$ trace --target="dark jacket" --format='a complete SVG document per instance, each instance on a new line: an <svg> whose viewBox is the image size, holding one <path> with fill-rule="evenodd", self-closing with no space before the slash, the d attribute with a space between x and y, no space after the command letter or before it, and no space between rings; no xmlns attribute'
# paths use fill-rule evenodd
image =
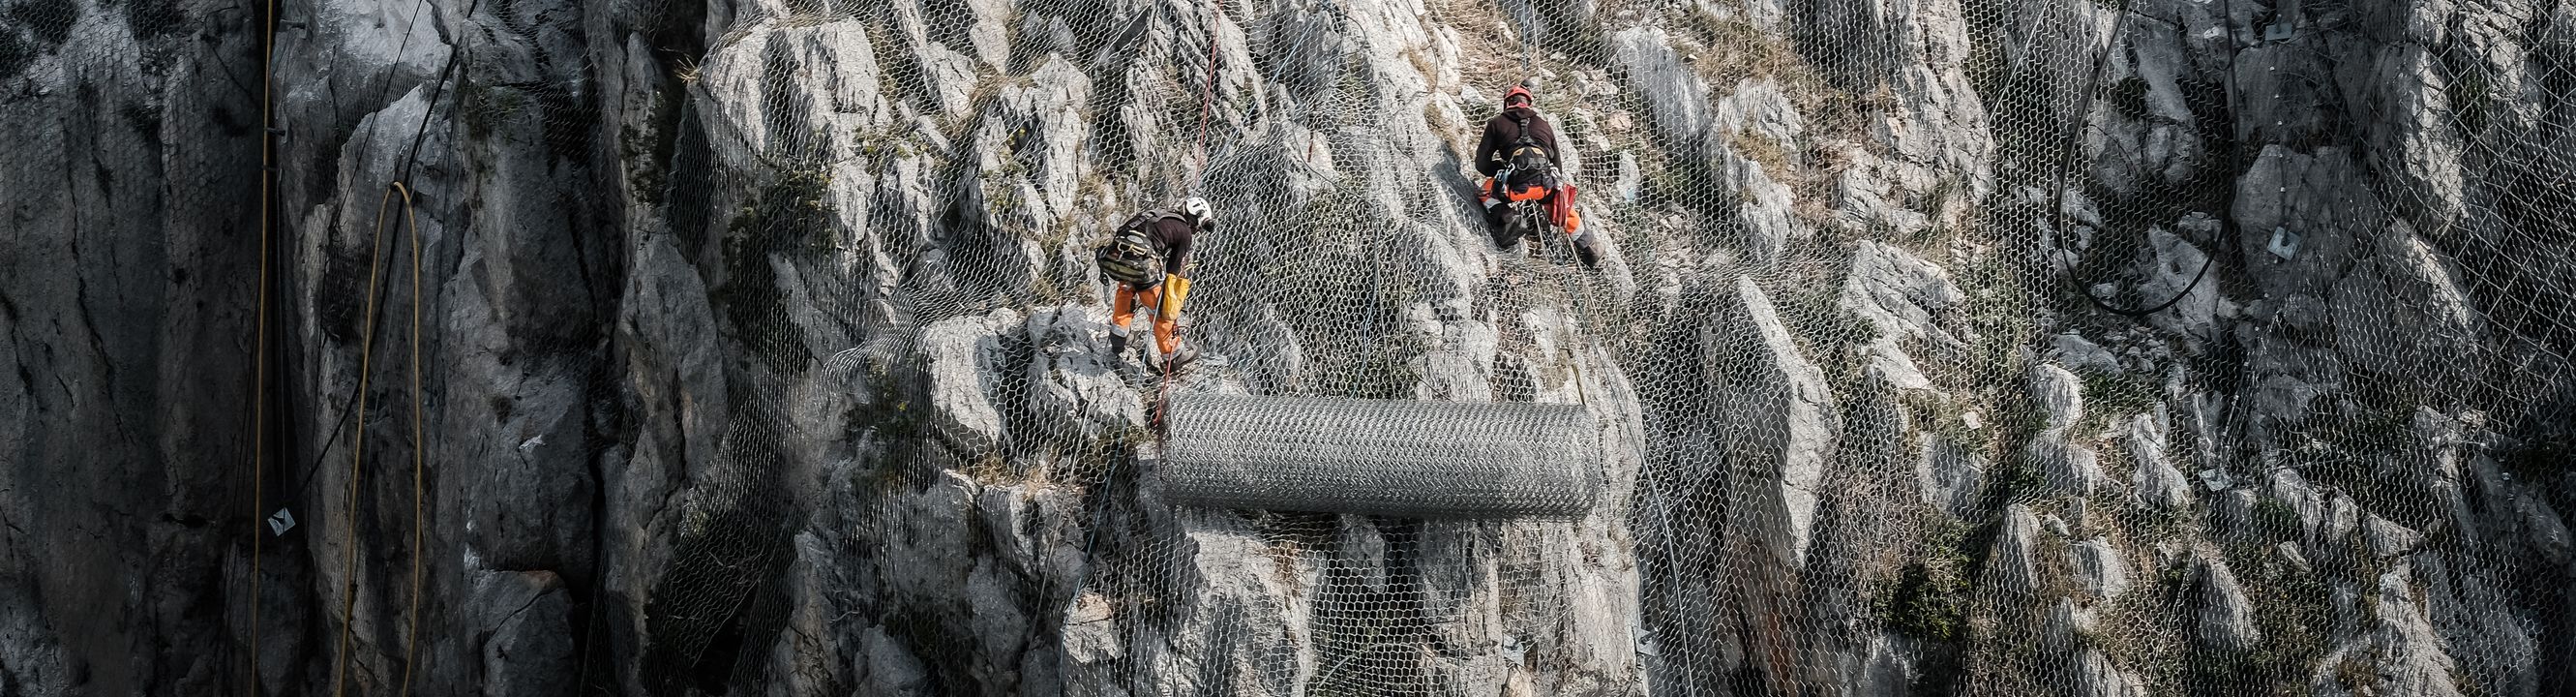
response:
<svg viewBox="0 0 2576 697"><path fill-rule="evenodd" d="M1531 138L1548 152L1551 161L1562 163L1555 131L1550 123L1526 106L1515 106L1503 110L1487 122L1474 157L1475 165L1480 174L1492 176L1508 164L1506 160L1511 149L1520 140L1520 129L1516 120L1525 118L1528 122Z"/></svg>
<svg viewBox="0 0 2576 697"><path fill-rule="evenodd" d="M1155 240L1158 248L1163 254L1166 274L1180 274L1186 266L1192 249L1195 227L1186 216L1159 217L1146 227Z"/></svg>

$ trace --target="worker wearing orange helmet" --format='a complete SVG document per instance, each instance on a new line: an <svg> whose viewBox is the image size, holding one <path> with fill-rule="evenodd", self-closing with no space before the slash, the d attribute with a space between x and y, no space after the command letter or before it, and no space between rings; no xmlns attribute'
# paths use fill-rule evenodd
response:
<svg viewBox="0 0 2576 697"><path fill-rule="evenodd" d="M1514 229L1518 212L1511 203L1534 200L1540 202L1554 225L1571 237L1581 233L1581 221L1573 206L1574 186L1564 182L1557 165L1561 151L1553 125L1535 112L1533 94L1525 86L1515 85L1504 94L1502 110L1487 122L1474 155L1476 170L1490 178L1479 193L1496 246L1508 248L1517 241ZM1578 255L1587 266L1598 262L1589 244L1577 244Z"/></svg>

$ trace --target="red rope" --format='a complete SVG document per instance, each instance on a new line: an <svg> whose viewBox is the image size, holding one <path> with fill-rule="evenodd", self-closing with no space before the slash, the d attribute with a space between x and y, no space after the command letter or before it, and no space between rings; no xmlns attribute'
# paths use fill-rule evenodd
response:
<svg viewBox="0 0 2576 697"><path fill-rule="evenodd" d="M1205 143L1209 122L1209 109L1213 99L1213 92L1218 76L1216 58L1219 24L1223 21L1222 0L1214 0L1212 14L1207 27L1210 34L1207 53L1208 77L1203 96L1196 150L1198 162L1198 169L1192 191L1196 192L1203 186L1206 169L1206 152Z"/></svg>
<svg viewBox="0 0 2576 697"><path fill-rule="evenodd" d="M1203 92L1199 126L1196 144L1197 170L1191 190L1195 194L1203 187L1206 171L1207 152L1205 144L1209 123L1210 107L1219 73L1216 61L1219 27L1224 18L1222 11L1222 0L1213 0L1212 12L1207 24L1209 36L1207 56L1208 78ZM1161 381L1157 388L1156 406L1153 417L1158 442L1167 434L1168 398L1173 369L1171 358L1166 356L1163 363Z"/></svg>
<svg viewBox="0 0 2576 697"><path fill-rule="evenodd" d="M1168 412L1169 406L1168 397L1172 374L1172 362L1170 356L1163 359L1161 380L1158 389L1154 416L1155 430L1158 444L1168 438Z"/></svg>
<svg viewBox="0 0 2576 697"><path fill-rule="evenodd" d="M1192 191L1197 193L1204 184L1207 154L1205 143L1209 122L1209 111L1213 98L1213 92L1219 73L1216 62L1219 26L1223 20L1222 0L1213 0L1211 16L1207 25L1209 36L1207 57L1208 77L1203 93L1199 129L1195 148L1198 164ZM1171 358L1164 359L1161 383L1158 387L1157 406L1155 417L1158 426L1167 426L1168 396L1172 373ZM1158 439L1166 429L1158 428Z"/></svg>

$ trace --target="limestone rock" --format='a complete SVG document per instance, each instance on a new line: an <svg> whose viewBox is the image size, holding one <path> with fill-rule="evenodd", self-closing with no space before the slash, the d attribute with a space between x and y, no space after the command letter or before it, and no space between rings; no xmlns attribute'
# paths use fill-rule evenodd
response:
<svg viewBox="0 0 2576 697"><path fill-rule="evenodd" d="M2347 377L2344 362L2336 352L2328 348L2306 345L2267 333L2247 343L2247 377L2251 394L2246 397L2247 407L2261 418L2249 428L2249 438L2272 438L2275 429L2296 426L2317 416L2317 399L2343 388Z"/></svg>
<svg viewBox="0 0 2576 697"><path fill-rule="evenodd" d="M2364 519L2361 527L2366 542L2373 556L2384 559L2394 557L2412 552L2422 541L2421 534L2371 514Z"/></svg>
<svg viewBox="0 0 2576 697"><path fill-rule="evenodd" d="M1093 92L1089 78L1061 56L1051 56L1021 83L1008 84L997 90L986 108L976 140L979 173L1027 169L1026 175L1001 175L1013 183L1026 182L1035 190L1045 213L1034 229L1047 229L1053 221L1074 215L1079 186L1090 167L1085 145L1091 134L1090 120L1082 117Z"/></svg>
<svg viewBox="0 0 2576 697"><path fill-rule="evenodd" d="M1628 82L1646 99L1648 120L1658 132L1684 143L1698 144L1714 123L1715 115L1710 108L1709 87L1683 63L1671 46L1670 39L1661 28L1639 27L1622 30L1612 36L1614 62L1626 72Z"/></svg>
<svg viewBox="0 0 2576 697"><path fill-rule="evenodd" d="M487 606L484 612L489 634L481 643L484 694L518 696L561 695L575 688L572 677L578 672L572 604L560 578L551 572L484 572L476 593Z"/></svg>
<svg viewBox="0 0 2576 697"><path fill-rule="evenodd" d="M1790 239L1802 236L1802 227L1792 212L1795 202L1792 192L1768 173L1762 163L1739 155L1731 147L1720 147L1713 164L1718 174L1716 185L1732 193L1737 200L1736 215L1744 234L1739 245L1756 265L1767 266L1777 264Z"/></svg>
<svg viewBox="0 0 2576 697"><path fill-rule="evenodd" d="M1097 593L1086 592L1077 598L1067 610L1063 640L1068 659L1081 666L1123 657L1124 645L1120 640L1114 622L1116 618L1108 601Z"/></svg>
<svg viewBox="0 0 2576 697"><path fill-rule="evenodd" d="M2341 269L2373 249L2372 240L2355 235L2327 233L2334 230L2377 230L2389 224L2386 212L2372 203L2378 200L2363 181L2351 150L2328 147L2304 154L2278 145L2266 145L2239 182L2233 213L2240 231L2239 248L2244 250L2243 267L2266 269L2256 280L2266 298L2288 298L2294 295L2322 296L2329 292ZM2299 246L2293 258L2282 262L2268 250L2276 228L2301 235Z"/></svg>
<svg viewBox="0 0 2576 697"><path fill-rule="evenodd" d="M2217 271L2210 267L2211 257L2184 237L2160 227L2148 230L2148 249L2143 253L2149 273L2137 289L2142 302L2173 302L2166 310L2150 315L2148 319L2160 329L2197 339L2217 338L2216 317L2219 285L2207 276ZM2195 232L2194 238L2215 242L2221 239L2219 222L2205 213L2193 212L2174 225L2178 228Z"/></svg>
<svg viewBox="0 0 2576 697"><path fill-rule="evenodd" d="M1945 269L1894 246L1866 240L1855 249L1852 268L1837 303L1876 324L1883 335L1904 340L1931 340L1955 346L1960 340L1945 327L1943 315L1955 310L1966 300Z"/></svg>
<svg viewBox="0 0 2576 697"><path fill-rule="evenodd" d="M2040 591L2039 542L2040 524L2037 517L2025 505L2015 504L2006 508L2003 529L1997 535L1982 585L2014 594L2015 602L2027 602Z"/></svg>
<svg viewBox="0 0 2576 697"><path fill-rule="evenodd" d="M1711 127L1727 138L1755 137L1768 140L1770 145L1792 158L1782 164L1798 164L1797 154L1803 150L1798 143L1805 130L1803 117L1776 81L1766 78L1748 78L1736 84L1734 91L1718 99L1714 106Z"/></svg>
<svg viewBox="0 0 2576 697"><path fill-rule="evenodd" d="M1996 147L1984 101L1967 76L1970 59L1970 25L1965 4L1946 0L1923 0L1878 6L1886 15L1896 67L1887 87L1895 102L1885 119L1873 125L1882 141L1906 166L1907 194L1934 195L1946 189L1961 199L1931 204L1953 217L1968 208L1964 203L1984 197L1993 187L1989 163ZM1956 222L1944 219L1935 223L1946 225ZM1855 10L1870 6L1848 6Z"/></svg>
<svg viewBox="0 0 2576 697"><path fill-rule="evenodd" d="M1862 145L1848 141L1828 141L1820 147L1830 151L1833 157L1849 163L1833 181L1827 204L1832 211L1834 223L1851 232L1886 230L1895 236L1927 235L1936 222L1929 215L1905 203L1912 197L1942 186L1929 170L1882 157Z"/></svg>
<svg viewBox="0 0 2576 697"><path fill-rule="evenodd" d="M1345 692L1354 666L1473 694L1681 694L1719 681L1737 692L1903 694L1937 665L1913 639L1855 624L1851 552L1919 500L1970 526L2001 523L1980 586L2051 627L1996 626L1994 636L2079 634L2153 578L2193 578L2170 632L2241 648L2253 599L2215 559L2190 574L2197 526L2141 535L2115 501L2066 497L1983 511L1986 452L2027 457L2066 495L2131 485L2149 508L2189 511L2187 472L2212 471L2212 517L2227 538L2329 587L2341 621L2309 687L2328 695L2537 694L2548 682L2527 617L2567 614L2505 593L2486 561L2553 578L2572 556L2561 508L2576 484L2506 480L2492 434L2459 412L2417 411L2420 452L2335 452L2387 387L2491 409L2463 377L2554 374L2535 336L2566 279L2544 224L2569 138L2549 126L2576 43L2576 8L2521 0L2282 5L2147 0L2115 38L2110 5L1700 0L1673 6L1506 1L1503 33L1534 40L1549 98L1570 100L1567 165L1634 194L1587 199L1602 237L1642 244L1605 262L1609 301L1578 310L1478 243L1451 132L1493 87L1465 67L1497 46L1480 13L1383 2L1208 7L1170 0L1119 0L1083 14L1016 0L684 4L535 1L430 8L321 1L281 16L274 111L260 124L255 13L203 2L16 2L0 31L0 161L12 235L0 244L0 359L21 369L0 383L0 524L0 694L223 694L256 669L276 694L319 694L333 655L311 637L348 622L357 692L395 693L395 639L418 621L422 693L655 693L670 670L636 654L722 635L734 670L784 694L1109 696ZM1187 108L1212 67L1206 190L1245 215L1207 254L1308 262L1279 221L1320 199L1406 226L1345 239L1408 270L1363 314L1302 313L1238 267L1211 274L1193 339L1224 347L1186 387L1272 394L1325 392L1350 367L1342 319L1389 323L1364 370L1401 375L1389 392L1424 398L1582 400L1607 414L1611 481L1632 480L1664 435L1700 428L1727 467L1681 497L1699 534L1778 553L1725 567L1639 560L1690 546L1629 531L1623 494L1581 521L1427 523L1172 511L1118 479L1146 397L1113 374L1084 243L1101 220L1200 181ZM2038 231L2047 251L2103 253L2116 229L2144 226L2138 296L2186 292L2149 335L2048 337L2092 322L2046 306L2034 335L1981 277L1997 249L1970 243L1935 265L1894 244L2032 234L1981 224L2063 200L2077 229ZM2140 202L2028 187L1993 196L1991 168L2013 164L1970 81L1972 36L2023 66L2014 99L2068 104L2065 68L2108 46L2111 105L2080 115L1996 101L1999 125L2081 119L2086 187L2232 186L2231 210L2128 222ZM421 266L429 432L411 439L401 398L337 412L355 390L371 199L396 176L417 196L422 245L386 267ZM242 460L249 379L258 132L277 127L273 347L290 347L267 375L285 461L263 480L303 526L261 549L261 597L248 598ZM2139 416L2087 434L2081 375L2142 368L2197 390L2182 430ZM1857 366L1867 388L1993 413L1995 399L2037 398L2043 430L1968 420L1968 435L1832 391ZM2139 695L2128 647L2055 646L2033 666L2071 695ZM1866 318L1879 341L1851 352L1789 324L1756 283L1811 282L1806 262L1852 272L1798 292L1798 321L1823 301ZM2369 477L2430 499L2432 511L2389 511L2299 475L2316 454L2370 463ZM1987 323L2046 354L2026 376L1960 363ZM374 470L432 443L424 539L407 540L409 481ZM1723 195L1712 221L1658 202L1674 163ZM1334 605L1402 610L1404 642L1369 646ZM1656 634L1663 656L1639 659L1632 631L1676 614L1712 628ZM676 617L674 598L748 599L741 617ZM2221 169L2198 133L2231 133L2259 158ZM398 576L414 550L431 561L417 621ZM2243 348L2242 387L2202 369ZM1647 610L1638 590L1720 601ZM2263 251L2275 229L2305 240L2287 261ZM301 461L344 462L366 442L366 476ZM1631 341L1594 323L1682 333ZM2135 468L2105 475L2102 436ZM2375 588L2349 588L2353 568L2385 568ZM1780 59L1744 78L1738 49ZM1632 257L1657 294L1633 304ZM2298 529L2253 531L2280 505ZM819 180L812 198L763 197ZM347 530L331 511L376 510ZM887 442L916 422L926 442Z"/></svg>
<svg viewBox="0 0 2576 697"><path fill-rule="evenodd" d="M1919 649L1911 639L1882 632L1869 640L1864 662L1850 692L1855 697L1899 697L1910 694L1912 687L1922 676Z"/></svg>
<svg viewBox="0 0 2576 697"><path fill-rule="evenodd" d="M2131 462L2135 463L2130 479L2139 498L2152 505L2169 510L2187 509L2193 501L2192 486L2180 470L2175 467L2166 455L2165 431L2154 414L2140 414L2129 419L2123 428L2122 441Z"/></svg>
<svg viewBox="0 0 2576 697"><path fill-rule="evenodd" d="M2074 694L2086 697L2144 697L2149 694L2143 683L2120 670L2101 649L2087 648L2080 651L2075 660Z"/></svg>
<svg viewBox="0 0 2576 697"><path fill-rule="evenodd" d="M1009 570L1025 578L1068 578L1080 573L1085 562L1077 524L1079 512L1070 493L1058 487L1023 484L986 487L976 494L975 505L984 530L991 539L991 547Z"/></svg>
<svg viewBox="0 0 2576 697"><path fill-rule="evenodd" d="M1029 413L1041 416L1039 423L1069 426L1074 432L1060 435L1095 439L1111 428L1142 428L1146 421L1142 397L1120 377L1117 371L1123 359L1107 351L1108 323L1106 314L1093 307L1065 306L1034 311L1027 324L1027 337L1032 357L1029 367Z"/></svg>
<svg viewBox="0 0 2576 697"><path fill-rule="evenodd" d="M2131 587L2130 570L2128 563L2106 538L2097 538L2069 545L2070 562L2083 589L2100 604L2113 603Z"/></svg>
<svg viewBox="0 0 2576 697"><path fill-rule="evenodd" d="M2414 575L2411 567L2402 562L2379 576L2377 593L2370 599L2376 621L2362 636L2345 641L2320 662L2310 684L2321 693L2423 695L2429 697L2458 697L2464 694L2456 680L2458 665L2434 630L2413 587ZM2362 684L2350 683L2356 677Z"/></svg>
<svg viewBox="0 0 2576 697"><path fill-rule="evenodd" d="M857 659L859 674L871 693L887 695L913 696L934 694L927 668L899 642L889 635L883 627L871 625L861 632Z"/></svg>
<svg viewBox="0 0 2576 697"><path fill-rule="evenodd" d="M1916 460L1916 479L1924 500L1955 517L1967 519L1980 504L1985 478L1985 464L1976 454L1941 436L1933 434L1923 434L1918 437L1919 454Z"/></svg>
<svg viewBox="0 0 2576 697"><path fill-rule="evenodd" d="M2075 333L2061 333L2052 338L2048 356L2051 360L2071 368L2086 369L2114 375L2124 372L2118 357L2111 352Z"/></svg>
<svg viewBox="0 0 2576 697"><path fill-rule="evenodd" d="M2413 217L2422 225L2443 225L2465 216L2466 197L2462 155L2466 146L2448 101L2450 81L2439 54L2427 44L2400 44L2368 56L2376 69L2347 65L2335 74L2343 95L2359 112L2375 115L2365 123L2367 146L2363 151L2376 171L2392 176L2402 195L2394 200L2418 210ZM2438 19L2424 20L2420 23L2439 23ZM2419 11L2435 5L2418 5Z"/></svg>
<svg viewBox="0 0 2576 697"><path fill-rule="evenodd" d="M2572 558L2576 558L2576 550L2571 550L2571 536L2568 527L2556 511L2538 496L2528 496L2523 499L2523 509L2526 521L2525 527L2530 546L2541 554L2542 558L2555 565L2567 566Z"/></svg>
<svg viewBox="0 0 2576 697"><path fill-rule="evenodd" d="M2442 256L2400 222L2351 273L2337 282L2328 301L2342 354L2351 365L2380 374L2431 369L2443 374L2461 373L2478 362L2484 321L2458 280L2458 273Z"/></svg>
<svg viewBox="0 0 2576 697"><path fill-rule="evenodd" d="M970 451L993 447L1005 438L1008 430L999 404L1004 394L1001 382L1012 359L1007 344L1023 332L1019 313L1005 309L982 315L953 318L925 328L919 343L925 362L929 415L938 433Z"/></svg>
<svg viewBox="0 0 2576 697"><path fill-rule="evenodd" d="M2361 506L2344 492L2337 490L2330 493L2325 499L2325 516L2317 533L2321 540L2336 541L2350 539L2361 527Z"/></svg>
<svg viewBox="0 0 2576 697"><path fill-rule="evenodd" d="M697 75L709 98L704 101L720 110L713 126L727 152L752 143L795 142L807 151L792 154L820 159L856 156L860 143L853 136L875 130L894 116L880 88L881 69L865 22L841 21L804 26L761 24L749 28L738 42L711 52ZM782 127L819 129L842 134L842 138L813 140L776 130ZM770 98L782 75L797 74L796 89ZM726 159L748 159L748 153L731 153ZM821 151L822 146L837 148L836 152Z"/></svg>
<svg viewBox="0 0 2576 697"><path fill-rule="evenodd" d="M2082 420L2084 413L2084 398L2081 381L2073 374L2056 365L2041 363L2032 365L2026 379L2030 391L2046 419L2046 429L2057 430L2070 428Z"/></svg>
<svg viewBox="0 0 2576 697"><path fill-rule="evenodd" d="M1820 370L1801 354L1768 297L1749 277L1740 277L1701 343L1728 368L1710 376L1730 396L1722 407L1728 452L1768 476L1750 493L1760 510L1755 518L1768 545L1785 558L1803 561L1811 536L1823 471L1836 449L1841 422L1838 405Z"/></svg>
<svg viewBox="0 0 2576 697"><path fill-rule="evenodd" d="M2255 624L2253 603L2223 559L2205 558L2200 562L2197 626L2197 638L2204 645L2215 649L2231 651L2253 650L2262 639L2263 634Z"/></svg>
<svg viewBox="0 0 2576 697"><path fill-rule="evenodd" d="M1160 685L1245 693L1285 692L1287 684L1323 668L1311 638L1312 628L1300 602L1293 605L1279 601L1302 596L1289 590L1291 583L1311 587L1322 582L1320 567L1310 565L1282 566L1290 561L1265 553L1263 542L1241 523L1186 513L1194 549L1188 568L1204 585L1203 589L1179 600L1193 608L1181 623L1164 631L1171 640L1146 643L1126 660L1142 662ZM1241 632L1243 626L1265 626L1272 631ZM1286 666L1286 671L1265 670L1264 664ZM1384 568L1380 563L1363 563L1363 568Z"/></svg>
<svg viewBox="0 0 2576 697"><path fill-rule="evenodd" d="M2088 497L2099 491L2114 490L2119 487L2101 465L2099 452L2089 447L2040 438L2032 441L2024 452L2025 460L2038 471L2053 490L2061 494L2079 497Z"/></svg>
<svg viewBox="0 0 2576 697"><path fill-rule="evenodd" d="M2023 447L2023 459L2039 472L2055 492L2079 497L2088 496L2097 491L2119 488L2113 479L2101 468L2099 452L2071 440L2073 428L2084 419L2084 399L2080 379L2061 367L2048 363L2033 363L2025 377L2025 382L2045 419L2046 426Z"/></svg>

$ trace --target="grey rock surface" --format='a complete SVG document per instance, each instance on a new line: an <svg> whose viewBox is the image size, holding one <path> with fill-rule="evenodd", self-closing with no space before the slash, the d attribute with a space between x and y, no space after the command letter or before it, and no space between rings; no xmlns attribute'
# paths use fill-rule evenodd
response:
<svg viewBox="0 0 2576 697"><path fill-rule="evenodd" d="M2115 374L2123 371L2119 358L2108 350L2078 334L2064 333L2051 338L2049 355L2052 360L2069 367L2092 370L2107 374Z"/></svg>
<svg viewBox="0 0 2576 697"><path fill-rule="evenodd" d="M1919 456L1916 461L1916 475L1923 499L1955 517L1966 518L1976 510L1985 483L1987 464L1976 455L1957 444L1939 436L1927 434L1921 437Z"/></svg>
<svg viewBox="0 0 2576 697"><path fill-rule="evenodd" d="M2144 502L2168 510L2187 509L2194 501L2193 486L2167 456L2169 446L2164 428L2154 414L2140 414L2127 419L2121 437L2128 459L2135 464L2129 478L2135 492Z"/></svg>
<svg viewBox="0 0 2576 697"><path fill-rule="evenodd" d="M2566 65L2576 65L2576 10L2566 3L2134 3L2125 25L2109 5L1892 0L1873 3L1387 3L1032 2L288 3L265 74L278 93L263 124L260 7L189 0L20 0L0 25L0 354L0 500L0 693L42 696L355 692L968 695L1323 694L1403 673L1467 694L1906 694L1962 656L1990 693L2159 694L2182 689L2152 666L2273 647L2291 681L2246 688L2334 695L2534 695L2568 682L2568 579L2576 486L2546 473L2562 424L2574 248L2563 239ZM1587 403L1604 423L1604 506L1577 521L1426 522L1179 511L1127 483L1156 401L1106 348L1107 298L1086 251L1100 227L1197 179L1198 94L1208 94L1206 192L1228 204L1228 230L1206 253L1305 269L1382 256L1404 270L1378 299L1211 276L1189 334L1215 350L1188 387L1265 394L1326 392L1353 371L1390 377L1366 391L1413 399ZM1560 284L1481 238L1460 151L1524 36L1599 237L1619 241L1597 285ZM1963 634L1932 636L1876 611L1904 572L1958 554ZM2143 320L2098 313L2029 263L2105 254L2138 297L2180 300ZM1352 213L1341 249L1272 224L1314 207ZM2069 131L2076 180L2059 192L2036 167ZM273 127L275 186L262 228L260 133ZM2106 55L2103 104L2075 108L2094 55ZM1334 614L1352 606L1430 608L1402 621ZM1380 645L1353 628L1402 625L1407 638ZM2071 227L2035 230L2057 205Z"/></svg>
<svg viewBox="0 0 2576 697"><path fill-rule="evenodd" d="M2206 559L2201 562L2198 581L2199 607L2197 638L2202 644L2220 650L2241 651L2252 650L2264 635L2255 624L2253 601L2248 597L2246 590L2223 559Z"/></svg>
<svg viewBox="0 0 2576 697"><path fill-rule="evenodd" d="M2042 575L2040 555L2040 522L2025 506L2015 505L2006 510L2003 527L1995 539L1992 560L1987 567L1987 579L1981 585L2010 593L2026 596L2039 592Z"/></svg>
<svg viewBox="0 0 2576 697"><path fill-rule="evenodd" d="M1814 530L1816 509L1824 468L1833 455L1841 423L1838 405L1818 368L1799 352L1767 295L1748 278L1738 278L1707 339L1712 353L1737 357L1727 363L1742 369L1710 376L1733 395L1721 412L1729 425L1728 454L1752 462L1763 473L1741 500L1754 502L1739 520L1762 537L1762 548L1793 567L1803 561Z"/></svg>

